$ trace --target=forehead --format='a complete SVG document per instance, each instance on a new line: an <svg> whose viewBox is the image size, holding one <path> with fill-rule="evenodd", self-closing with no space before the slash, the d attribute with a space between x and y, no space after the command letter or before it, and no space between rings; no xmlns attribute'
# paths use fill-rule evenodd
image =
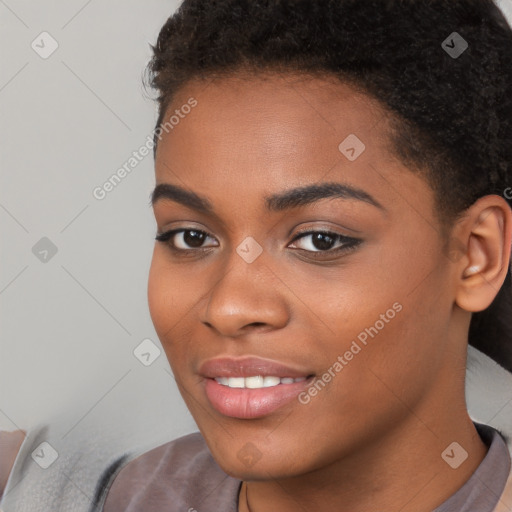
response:
<svg viewBox="0 0 512 512"><path fill-rule="evenodd" d="M298 74L279 75L264 74L258 75L224 77L213 80L191 82L181 89L168 109L163 123L172 116L179 116L179 122L168 132L163 132L157 151L156 168L157 183L174 183L198 191L215 201L220 191L230 191L234 208L241 201L245 206L272 192L322 181L338 181L364 188L375 197L387 196L394 175L408 174L413 179L412 173L397 161L390 149L387 127L387 113L375 99L332 77L315 77ZM182 109L192 98L196 103L192 109ZM399 187L408 185L400 175Z"/></svg>
<svg viewBox="0 0 512 512"><path fill-rule="evenodd" d="M190 156L219 158L226 157L232 159L236 153L239 158L248 160L257 155L268 163L288 157L304 160L309 156L318 161L323 154L329 162L340 157L339 144L349 135L356 135L360 140L365 139L367 149L376 149L376 145L383 146L384 125L372 130L381 121L385 120L385 113L377 101L332 77L315 77L297 74L263 74L236 75L199 82L195 81L188 83L176 96L167 111L164 121L179 114L192 96L198 103L189 114L180 116L179 124L163 135L162 145L166 156L179 157L186 149ZM182 145L185 139L192 143L192 147ZM240 147L236 144L243 140L244 145Z"/></svg>

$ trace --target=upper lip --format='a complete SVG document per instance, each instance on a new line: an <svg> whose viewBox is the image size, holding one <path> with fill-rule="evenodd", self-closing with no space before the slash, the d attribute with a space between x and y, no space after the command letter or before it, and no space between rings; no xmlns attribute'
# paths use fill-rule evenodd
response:
<svg viewBox="0 0 512 512"><path fill-rule="evenodd" d="M246 357L241 358L223 357L208 360L201 365L199 371L201 375L208 378L223 377L236 377L265 376L276 376L282 378L293 378L308 377L312 374L308 371L292 368L277 361L252 356Z"/></svg>

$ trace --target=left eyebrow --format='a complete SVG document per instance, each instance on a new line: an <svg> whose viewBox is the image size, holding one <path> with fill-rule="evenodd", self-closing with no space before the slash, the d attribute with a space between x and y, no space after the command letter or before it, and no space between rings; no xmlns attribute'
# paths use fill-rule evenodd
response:
<svg viewBox="0 0 512 512"><path fill-rule="evenodd" d="M264 197L266 210L276 212L308 205L325 198L332 198L353 199L368 203L382 210L387 211L378 201L365 191L347 184L343 184L336 182L326 182L291 189ZM215 215L214 209L211 202L205 197L176 185L165 183L156 185L151 197L151 202L153 206L161 199L168 199L205 214L210 215Z"/></svg>
<svg viewBox="0 0 512 512"><path fill-rule="evenodd" d="M369 194L363 190L349 185L336 182L326 182L322 183L304 186L295 188L279 193L270 196L265 199L266 205L268 210L278 212L292 208L304 206L325 198L332 198L353 199L365 202L374 206L386 212L386 210L378 201Z"/></svg>

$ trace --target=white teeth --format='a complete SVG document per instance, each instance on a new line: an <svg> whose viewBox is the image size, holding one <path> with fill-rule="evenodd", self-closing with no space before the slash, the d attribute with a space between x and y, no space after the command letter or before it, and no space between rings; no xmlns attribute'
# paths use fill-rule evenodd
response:
<svg viewBox="0 0 512 512"><path fill-rule="evenodd" d="M216 377L215 380L220 384L233 388L239 388L258 389L268 387L273 387L282 384L291 384L295 382L300 382L306 380L306 377L295 378L280 378L276 376L252 376L248 377Z"/></svg>
<svg viewBox="0 0 512 512"><path fill-rule="evenodd" d="M245 387L248 388L252 388L254 389L263 387L264 383L264 378L261 376L252 376L250 377L246 377L245 380Z"/></svg>
<svg viewBox="0 0 512 512"><path fill-rule="evenodd" d="M263 383L263 387L272 387L280 384L281 383L281 379L279 377L269 376L265 376L264 379Z"/></svg>
<svg viewBox="0 0 512 512"><path fill-rule="evenodd" d="M245 379L242 377L230 377L228 380L228 386L234 388L241 388L245 387Z"/></svg>

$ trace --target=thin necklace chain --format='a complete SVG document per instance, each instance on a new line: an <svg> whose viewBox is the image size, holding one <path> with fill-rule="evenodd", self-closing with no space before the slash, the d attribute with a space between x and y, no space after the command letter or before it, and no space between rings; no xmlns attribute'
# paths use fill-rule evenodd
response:
<svg viewBox="0 0 512 512"><path fill-rule="evenodd" d="M249 505L248 500L248 498L247 485L245 481L243 482L245 497L246 507L248 512L252 512Z"/></svg>

